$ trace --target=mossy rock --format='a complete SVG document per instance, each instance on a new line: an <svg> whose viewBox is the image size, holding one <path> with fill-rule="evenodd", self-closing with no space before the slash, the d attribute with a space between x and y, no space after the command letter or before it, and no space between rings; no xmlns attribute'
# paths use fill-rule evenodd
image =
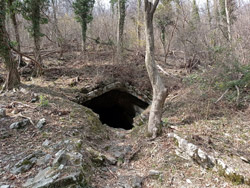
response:
<svg viewBox="0 0 250 188"><path fill-rule="evenodd" d="M220 168L218 171L220 176L222 176L229 180L230 181L234 183L232 184L238 185L246 183L248 183L244 181L244 177L243 176L236 173L232 173L228 174L226 173L225 169Z"/></svg>

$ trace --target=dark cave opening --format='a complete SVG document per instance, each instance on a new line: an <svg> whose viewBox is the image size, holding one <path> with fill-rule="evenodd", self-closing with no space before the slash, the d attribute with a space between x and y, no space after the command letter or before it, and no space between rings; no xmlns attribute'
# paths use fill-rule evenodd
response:
<svg viewBox="0 0 250 188"><path fill-rule="evenodd" d="M116 90L112 90L92 99L83 103L83 105L87 107L92 109L95 113L99 114L102 123L114 128L122 128L128 130L133 128L133 118L140 113L149 106L148 105L147 103L128 93L124 91Z"/></svg>

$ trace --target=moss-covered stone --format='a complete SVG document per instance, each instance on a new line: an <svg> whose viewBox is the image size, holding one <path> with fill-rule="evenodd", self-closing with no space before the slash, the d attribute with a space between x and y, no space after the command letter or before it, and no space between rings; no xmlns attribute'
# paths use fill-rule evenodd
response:
<svg viewBox="0 0 250 188"><path fill-rule="evenodd" d="M243 176L236 173L233 173L227 174L225 169L224 169L220 167L218 170L219 175L224 177L235 184L236 185L244 184L245 182L244 183L244 178Z"/></svg>

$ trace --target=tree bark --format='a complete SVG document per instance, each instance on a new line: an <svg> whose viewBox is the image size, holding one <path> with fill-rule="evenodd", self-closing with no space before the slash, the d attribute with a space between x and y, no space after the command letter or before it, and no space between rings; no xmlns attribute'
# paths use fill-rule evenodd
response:
<svg viewBox="0 0 250 188"><path fill-rule="evenodd" d="M137 0L139 1L136 3L138 3L137 8L137 35L138 45L140 48L141 44L141 3L142 5L141 0Z"/></svg>
<svg viewBox="0 0 250 188"><path fill-rule="evenodd" d="M35 59L41 66L42 62L42 59L40 49L40 38L41 37L37 36L38 37L34 36L34 51ZM42 71L39 66L35 65L35 69L34 72L35 76L41 75Z"/></svg>
<svg viewBox="0 0 250 188"><path fill-rule="evenodd" d="M144 9L145 14L146 36L146 53L145 62L150 81L153 89L153 100L151 106L148 125L148 136L155 138L156 137L161 133L161 119L163 111L163 106L168 93L166 88L162 81L161 77L160 76L155 62L154 47L154 40L153 19L154 13L159 2L159 0L155 0L153 3L148 1L149 0L144 0L145 5L145 11Z"/></svg>
<svg viewBox="0 0 250 188"><path fill-rule="evenodd" d="M51 3L52 1L53 15L53 24L54 30L56 37L56 41L57 47L62 47L62 35L60 31L58 26L57 11L58 7L57 6L57 0L52 0Z"/></svg>
<svg viewBox="0 0 250 188"><path fill-rule="evenodd" d="M10 12L10 17L12 21L14 28L15 36L17 44L17 49L20 53L21 51L21 42L19 33L18 24L16 17L15 9L14 11L13 8L13 0L8 0L8 5ZM18 64L20 65L22 58L21 54L20 56L19 54L18 60Z"/></svg>
<svg viewBox="0 0 250 188"><path fill-rule="evenodd" d="M227 27L228 33L227 31L228 35L228 39L230 42L232 38L231 31L231 21L229 13L229 9L228 0L225 0L225 7L226 17Z"/></svg>
<svg viewBox="0 0 250 188"><path fill-rule="evenodd" d="M207 0L206 5L207 3L207 9L208 19L210 30L212 27L212 19L210 9L210 0Z"/></svg>
<svg viewBox="0 0 250 188"><path fill-rule="evenodd" d="M122 59L123 49L123 38L124 28L126 12L126 0L118 0L118 19L117 42L117 59L118 63L120 63Z"/></svg>
<svg viewBox="0 0 250 188"><path fill-rule="evenodd" d="M41 3L39 0L36 4L35 2L31 3L32 10L31 13L32 20L31 18L32 28L32 32L34 43L34 56L36 61L41 65L42 65L42 59L40 50L41 36L40 26L41 16ZM35 67L33 74L34 76L38 76L42 74L42 69L40 69L41 66L34 65L36 66Z"/></svg>
<svg viewBox="0 0 250 188"><path fill-rule="evenodd" d="M82 50L83 52L86 51L86 37L87 27L87 23L83 23L81 24L82 30Z"/></svg>
<svg viewBox="0 0 250 188"><path fill-rule="evenodd" d="M7 77L5 83L3 87L3 90L8 90L12 89L16 87L20 84L20 79L17 68L17 65L12 56L11 51L11 50L8 39L9 38L5 27L5 12L6 14L5 0L0 0L0 54L3 58L4 59L4 63L8 72L7 75Z"/></svg>

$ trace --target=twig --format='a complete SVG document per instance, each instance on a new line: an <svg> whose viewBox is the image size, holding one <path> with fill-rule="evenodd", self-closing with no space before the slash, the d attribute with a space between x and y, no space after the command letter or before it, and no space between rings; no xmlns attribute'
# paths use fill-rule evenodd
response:
<svg viewBox="0 0 250 188"><path fill-rule="evenodd" d="M215 104L219 102L227 93L229 90L228 88L221 96L215 103Z"/></svg>
<svg viewBox="0 0 250 188"><path fill-rule="evenodd" d="M159 65L157 65L157 68L166 75L174 78L176 76L167 72Z"/></svg>
<svg viewBox="0 0 250 188"><path fill-rule="evenodd" d="M237 97L236 102L238 106L239 104L240 91L239 88L236 84L235 87L237 91Z"/></svg>
<svg viewBox="0 0 250 188"><path fill-rule="evenodd" d="M22 112L18 113L19 114L12 116L15 117L21 117L29 120L32 125L35 126L34 122L32 121L30 117L25 116L20 113Z"/></svg>
<svg viewBox="0 0 250 188"><path fill-rule="evenodd" d="M13 106L14 108L15 104L22 105L19 107L28 107L34 109L37 107L32 107L29 105L21 103L21 102L14 101L9 105L12 106Z"/></svg>
<svg viewBox="0 0 250 188"><path fill-rule="evenodd" d="M13 48L11 48L13 51L20 55L29 59L38 66L41 71L43 70L43 69L40 64L40 63L35 60L29 56L24 54L17 50Z"/></svg>
<svg viewBox="0 0 250 188"><path fill-rule="evenodd" d="M112 175L117 179L118 177L108 168L107 168Z"/></svg>

